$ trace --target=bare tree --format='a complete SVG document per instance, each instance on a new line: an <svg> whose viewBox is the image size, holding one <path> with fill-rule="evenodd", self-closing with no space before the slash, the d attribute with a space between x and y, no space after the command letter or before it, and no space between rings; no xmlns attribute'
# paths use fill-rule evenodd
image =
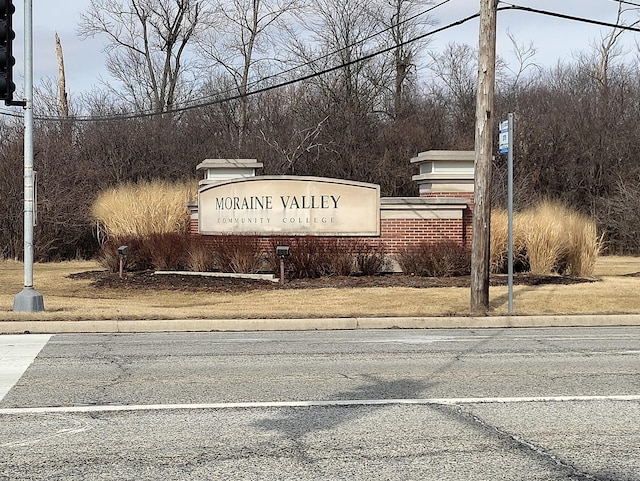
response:
<svg viewBox="0 0 640 481"><path fill-rule="evenodd" d="M239 96L238 120L238 147L242 148L248 127L249 85L253 82L258 82L273 64L283 60L278 54L279 32L283 32L297 12L303 8L305 1L297 0L219 0L216 7L216 17L207 34L200 43L201 53L205 59L214 61L232 81Z"/></svg>
<svg viewBox="0 0 640 481"><path fill-rule="evenodd" d="M597 49L599 56L599 60L595 69L595 76L601 87L601 89L604 94L608 93L609 81L609 72L611 63L615 57L619 56L621 53L617 46L620 37L625 30L618 28L613 28L608 34L602 37ZM639 8L625 8L623 2L619 2L617 12L615 25L625 25L624 18L625 14L631 11L639 12ZM635 26L640 24L640 20L636 20L628 26Z"/></svg>
<svg viewBox="0 0 640 481"><path fill-rule="evenodd" d="M542 69L534 60L537 53L537 50L532 42L526 45L518 42L514 35L508 30L507 35L512 45L512 51L516 60L516 67L514 68L508 65L501 60L496 61L497 75L506 71L502 78L498 77L498 82L506 86L507 93L517 93L518 90L523 90L532 85L536 78L535 74L539 74Z"/></svg>
<svg viewBox="0 0 640 481"><path fill-rule="evenodd" d="M405 84L411 72L415 70L418 57L429 42L428 38L415 40L429 28L436 24L436 20L427 13L427 7L434 3L430 0L386 0L381 10L383 16L381 22L387 32L386 43L393 47L392 53L393 57L393 85L392 89L393 105L393 115L396 119L402 110Z"/></svg>
<svg viewBox="0 0 640 481"><path fill-rule="evenodd" d="M450 113L449 118L453 131L458 133L462 141L460 148L472 148L473 144L476 102L477 62L477 53L475 49L465 44L449 43L441 53L430 53L431 63L431 69L435 76L433 89L437 95L448 108Z"/></svg>
<svg viewBox="0 0 640 481"><path fill-rule="evenodd" d="M376 101L376 97L383 89L381 61L372 59L362 60L376 46L373 40L381 29L380 20L383 16L379 3L362 0L354 0L347 2L340 0L317 0L312 6L304 27L309 33L308 37L299 38L292 45L292 53L297 57L297 61L303 65L311 72L317 73L342 66L328 74L317 77L313 81L323 92L330 101L339 102L351 111L355 108L368 107L371 111Z"/></svg>
<svg viewBox="0 0 640 481"><path fill-rule="evenodd" d="M108 39L106 49L108 53L107 66L109 73L124 86L124 97L139 109L151 109L158 112L170 111L181 96L186 96L189 89L180 82L188 69L187 50L194 38L205 25L204 19L207 13L205 0L90 0L89 10L81 18L79 33L85 38L97 35L106 35Z"/></svg>

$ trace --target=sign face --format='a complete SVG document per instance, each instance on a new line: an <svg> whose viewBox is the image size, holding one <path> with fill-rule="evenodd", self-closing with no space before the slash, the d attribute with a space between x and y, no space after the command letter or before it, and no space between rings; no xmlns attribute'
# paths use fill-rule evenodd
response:
<svg viewBox="0 0 640 481"><path fill-rule="evenodd" d="M509 124L508 120L500 121L499 128L499 153L504 154L508 153L509 149Z"/></svg>
<svg viewBox="0 0 640 481"><path fill-rule="evenodd" d="M380 236L380 190L378 185L329 178L285 176L259 176L247 178L230 180L202 186L198 194L199 233L212 235L227 234L262 235L318 235L341 236Z"/></svg>

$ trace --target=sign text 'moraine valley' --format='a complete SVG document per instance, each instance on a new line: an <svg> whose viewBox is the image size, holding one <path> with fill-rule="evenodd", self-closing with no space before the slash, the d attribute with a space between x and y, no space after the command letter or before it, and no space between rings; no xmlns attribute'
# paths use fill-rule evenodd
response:
<svg viewBox="0 0 640 481"><path fill-rule="evenodd" d="M280 205L284 209L337 209L339 205L341 195L281 195L276 197L275 202ZM262 196L228 196L215 198L215 210L272 210L274 207L274 196L268 195Z"/></svg>

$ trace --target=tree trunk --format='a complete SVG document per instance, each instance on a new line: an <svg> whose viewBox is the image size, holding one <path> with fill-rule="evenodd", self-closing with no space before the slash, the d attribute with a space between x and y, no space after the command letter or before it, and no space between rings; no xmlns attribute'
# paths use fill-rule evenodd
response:
<svg viewBox="0 0 640 481"><path fill-rule="evenodd" d="M55 44L58 67L58 79L59 101L59 112L60 116L65 117L69 116L68 100L67 96L64 64L63 53L59 36L55 32Z"/></svg>

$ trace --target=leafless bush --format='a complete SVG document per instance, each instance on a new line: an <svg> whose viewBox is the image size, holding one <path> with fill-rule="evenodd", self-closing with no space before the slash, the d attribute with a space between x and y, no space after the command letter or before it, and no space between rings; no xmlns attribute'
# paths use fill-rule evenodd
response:
<svg viewBox="0 0 640 481"><path fill-rule="evenodd" d="M354 242L351 240L333 239L326 242L326 266L327 274L333 274L341 276L348 276L352 274L354 270L355 264L354 265L355 255Z"/></svg>
<svg viewBox="0 0 640 481"><path fill-rule="evenodd" d="M290 278L317 278L331 273L330 262L327 250L327 243L324 239L313 237L294 237L286 239L287 243L290 247L290 255L285 259L286 270ZM276 245L280 245L282 240L274 239L272 242L272 252L275 258L275 249Z"/></svg>
<svg viewBox="0 0 640 481"><path fill-rule="evenodd" d="M216 267L221 271L225 272L246 273L254 273L259 271L261 266L262 256L259 239L258 237L252 236L228 235L213 238L211 242Z"/></svg>
<svg viewBox="0 0 640 481"><path fill-rule="evenodd" d="M143 243L146 244L151 256L151 261L155 269L160 270L178 270L183 268L186 264L186 255L188 247L188 238L186 234L174 232L166 232L164 233L153 233L143 237Z"/></svg>
<svg viewBox="0 0 640 481"><path fill-rule="evenodd" d="M450 277L470 274L471 258L470 248L451 241L441 241L443 242L428 243L424 242L418 245L405 248L397 255L397 260L404 273L432 277Z"/></svg>
<svg viewBox="0 0 640 481"><path fill-rule="evenodd" d="M208 243L200 237L190 237L185 261L187 269L196 272L202 272L213 271L217 269L216 258L216 254L210 243Z"/></svg>
<svg viewBox="0 0 640 481"><path fill-rule="evenodd" d="M364 275L373 275L380 274L386 265L386 259L384 246L381 244L372 244L364 242L359 242L355 247L356 254L355 255L357 270Z"/></svg>

